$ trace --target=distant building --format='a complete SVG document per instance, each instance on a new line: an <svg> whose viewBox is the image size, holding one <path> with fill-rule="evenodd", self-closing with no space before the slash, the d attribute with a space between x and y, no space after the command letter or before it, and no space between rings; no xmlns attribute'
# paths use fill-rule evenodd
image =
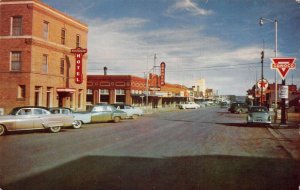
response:
<svg viewBox="0 0 300 190"><path fill-rule="evenodd" d="M273 106L274 108L275 102L275 83L271 83L273 84L269 84L267 89L266 90L263 94L262 98L261 97L261 91L254 85L252 88L252 89L247 90L248 96L254 105L259 105L262 99L263 103L262 101L262 104L269 107ZM298 90L296 85L292 84L291 85L287 85L289 90L288 97L288 102L289 106L291 109L295 109L298 111L300 111L300 101L299 103L300 95L300 90ZM278 97L277 100L277 104L279 108L281 105L281 100L279 97L279 93L277 93ZM278 91L280 89L282 85L278 83L277 87Z"/></svg>
<svg viewBox="0 0 300 190"><path fill-rule="evenodd" d="M130 75L88 75L87 92L87 103L91 105L101 103L123 103L133 105L142 106L146 106L147 99L148 97L148 105L152 107L159 107L172 106L178 103L182 102L187 101L189 96L188 89L184 86L176 84L171 84L167 83L163 86L157 86L157 78L155 75L151 75L148 81L148 86L147 83L147 79L139 77ZM147 92L147 86L149 87Z"/></svg>
<svg viewBox="0 0 300 190"><path fill-rule="evenodd" d="M0 65L1 69L0 82L0 108L4 108L4 112L8 113L13 107L29 105L52 107L53 106L64 106L72 108L76 110L84 110L86 98L86 70L87 56L83 56L83 83L77 85L74 80L75 72L75 56L69 51L77 47L87 48L87 40L88 26L80 21L74 19L38 0L1 0L0 3Z"/></svg>
<svg viewBox="0 0 300 190"><path fill-rule="evenodd" d="M195 88L193 88L194 92L194 97L196 98L205 97L206 95L206 86L205 79L200 79L199 81L198 79L193 87Z"/></svg>

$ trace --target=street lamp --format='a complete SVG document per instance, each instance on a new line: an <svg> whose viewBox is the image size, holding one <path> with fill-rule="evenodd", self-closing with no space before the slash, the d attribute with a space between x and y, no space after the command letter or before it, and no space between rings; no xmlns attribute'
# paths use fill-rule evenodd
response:
<svg viewBox="0 0 300 190"><path fill-rule="evenodd" d="M275 57L277 57L277 29L278 21L277 19L273 20L266 18L261 17L259 21L260 26L261 26L265 23L263 22L266 21L274 23L275 31ZM277 92L278 94L277 89L277 71L275 71L275 122L277 118L277 95L278 97Z"/></svg>

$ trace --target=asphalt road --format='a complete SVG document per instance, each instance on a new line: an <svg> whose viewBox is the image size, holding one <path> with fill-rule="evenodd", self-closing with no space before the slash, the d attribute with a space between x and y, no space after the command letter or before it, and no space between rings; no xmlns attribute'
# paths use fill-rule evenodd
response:
<svg viewBox="0 0 300 190"><path fill-rule="evenodd" d="M202 108L198 110L185 110L148 115L136 120L126 120L119 123L105 123L86 125L81 129L64 129L61 133L53 134L41 131L12 133L6 136L0 137L0 188L5 189L105 189L109 190L120 189L132 190L137 189L176 189L180 190L191 189L277 189L299 189L300 176L300 162L291 155L281 143L282 139L275 138L266 127L260 126L246 127L245 122L245 115L230 114L223 109L215 108Z"/></svg>

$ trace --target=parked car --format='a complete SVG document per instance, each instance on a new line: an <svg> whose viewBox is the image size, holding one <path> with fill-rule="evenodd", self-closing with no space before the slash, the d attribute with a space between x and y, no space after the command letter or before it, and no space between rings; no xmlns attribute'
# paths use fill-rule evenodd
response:
<svg viewBox="0 0 300 190"><path fill-rule="evenodd" d="M236 102L231 104L229 109L227 110L230 111L232 113L236 113L238 114L243 113L247 113L248 111L248 105L245 103L240 103Z"/></svg>
<svg viewBox="0 0 300 190"><path fill-rule="evenodd" d="M5 133L10 131L29 130L43 129L47 129L51 132L55 133L60 131L62 127L73 126L73 117L71 116L59 114L52 114L47 108L41 107L25 106L27 107L17 107L13 109L9 115L0 116L0 135L4 135Z"/></svg>
<svg viewBox="0 0 300 190"><path fill-rule="evenodd" d="M142 116L143 114L143 110L139 108L129 105L123 104L110 104L112 105L119 110L126 112L127 116L127 118L130 118L135 119L139 116Z"/></svg>
<svg viewBox="0 0 300 190"><path fill-rule="evenodd" d="M200 108L200 105L195 103L196 102L186 102L188 103L181 104L180 103L178 107L181 109L196 109Z"/></svg>
<svg viewBox="0 0 300 190"><path fill-rule="evenodd" d="M118 122L121 120L126 118L127 116L128 115L124 112L120 110L117 110L114 106L107 104L102 104L98 105L92 106L91 105L90 110L83 112L74 112L73 114L75 122L79 124L77 125L81 125L87 123L106 122L111 121Z"/></svg>
<svg viewBox="0 0 300 190"><path fill-rule="evenodd" d="M50 110L49 111L53 114L61 114L68 115L74 117L73 114L74 113L72 109L64 107L52 107L48 109ZM74 120L72 127L75 129L77 129L81 128L82 124L82 123L77 120Z"/></svg>
<svg viewBox="0 0 300 190"><path fill-rule="evenodd" d="M271 117L268 111L267 107L261 106L253 106L252 108L251 106L248 112L247 120L247 124L259 123L260 124L271 124Z"/></svg>

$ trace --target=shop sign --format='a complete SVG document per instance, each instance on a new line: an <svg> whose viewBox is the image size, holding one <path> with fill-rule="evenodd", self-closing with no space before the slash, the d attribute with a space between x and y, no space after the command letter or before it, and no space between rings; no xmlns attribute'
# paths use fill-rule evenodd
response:
<svg viewBox="0 0 300 190"><path fill-rule="evenodd" d="M75 48L77 49L71 49L71 53L74 53L75 55L75 83L80 84L83 82L82 63L82 58L85 53L87 53L87 49L83 49L79 47Z"/></svg>
<svg viewBox="0 0 300 190"><path fill-rule="evenodd" d="M276 69L280 75L283 80L284 80L288 72L292 69L296 69L296 62L295 64L296 58L271 58L272 63L271 66L272 69Z"/></svg>
<svg viewBox="0 0 300 190"><path fill-rule="evenodd" d="M284 85L286 86L281 86L279 96L281 99L288 99L288 86Z"/></svg>
<svg viewBox="0 0 300 190"><path fill-rule="evenodd" d="M160 79L160 85L163 86L165 85L165 66L166 66L164 62L163 61L160 65L161 72Z"/></svg>
<svg viewBox="0 0 300 190"><path fill-rule="evenodd" d="M257 86L258 88L263 90L264 91L267 89L269 84L267 80L265 79L260 79L259 81L258 79Z"/></svg>

